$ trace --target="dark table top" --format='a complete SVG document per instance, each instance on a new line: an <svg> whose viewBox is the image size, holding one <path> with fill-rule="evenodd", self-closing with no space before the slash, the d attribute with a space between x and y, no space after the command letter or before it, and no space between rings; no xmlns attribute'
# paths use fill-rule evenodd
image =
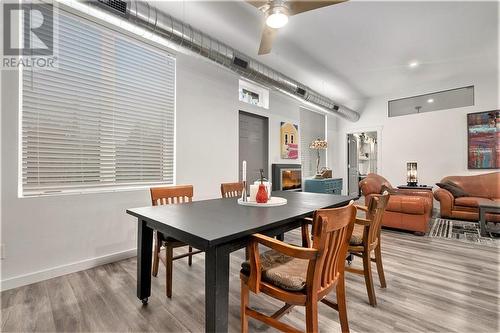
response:
<svg viewBox="0 0 500 333"><path fill-rule="evenodd" d="M220 244L262 231L274 226L278 226L295 219L309 215L317 209L343 206L356 197L302 192L290 192L274 191L271 195L284 198L288 201L286 205L274 207L254 207L238 205L236 198L206 200L177 205L153 206L129 209L127 213L144 220L173 237L179 236L194 237L197 243L203 243L206 247Z"/></svg>

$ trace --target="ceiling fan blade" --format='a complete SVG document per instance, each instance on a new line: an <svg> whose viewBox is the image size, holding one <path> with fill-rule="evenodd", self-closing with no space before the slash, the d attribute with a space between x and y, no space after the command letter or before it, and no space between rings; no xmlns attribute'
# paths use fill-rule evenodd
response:
<svg viewBox="0 0 500 333"><path fill-rule="evenodd" d="M349 0L329 0L325 1L305 0L297 0L299 1L292 0L287 1L290 9L290 15L294 15L302 13L308 11L328 6L338 4Z"/></svg>
<svg viewBox="0 0 500 333"><path fill-rule="evenodd" d="M268 5L268 1L264 0L246 0L246 2L255 7L259 9L263 7L264 6Z"/></svg>
<svg viewBox="0 0 500 333"><path fill-rule="evenodd" d="M271 28L266 25L262 33L261 41L258 53L260 55L266 54L270 53L270 52L272 48L272 44L276 36L278 29Z"/></svg>

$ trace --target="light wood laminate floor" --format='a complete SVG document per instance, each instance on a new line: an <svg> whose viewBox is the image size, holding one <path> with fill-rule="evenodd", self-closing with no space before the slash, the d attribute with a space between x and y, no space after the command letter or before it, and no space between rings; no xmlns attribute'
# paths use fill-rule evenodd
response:
<svg viewBox="0 0 500 333"><path fill-rule="evenodd" d="M381 289L376 279L377 309L368 305L363 277L348 274L346 282L349 320L351 332L499 332L499 249L447 240L441 240L384 230L382 249L388 289ZM192 267L188 267L187 260L175 261L174 266L173 297L170 301L165 295L164 267L160 266L159 278L153 278L150 302L148 306L143 307L135 295L136 280L135 276L136 262L134 258L75 273L1 293L1 328L2 332L15 331L29 332L56 331L114 332L134 331L181 332L204 332L204 255L196 255ZM245 254L242 249L231 256L231 267L229 309L229 328L231 332L239 332L239 268ZM340 332L337 313L320 303L320 332ZM251 305L264 312L271 313L282 305L271 298L261 295L251 297ZM284 320L304 330L304 310L297 306ZM252 320L249 329L255 332L275 332L270 328ZM287 234L287 241L298 242L298 233ZM360 265L360 260L356 259L353 265Z"/></svg>

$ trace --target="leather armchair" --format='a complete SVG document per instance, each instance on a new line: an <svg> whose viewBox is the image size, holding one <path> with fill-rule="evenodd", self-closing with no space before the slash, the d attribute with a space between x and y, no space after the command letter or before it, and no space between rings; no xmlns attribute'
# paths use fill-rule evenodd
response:
<svg viewBox="0 0 500 333"><path fill-rule="evenodd" d="M384 188L388 190L391 195L385 212L382 221L382 226L412 231L422 236L427 231L433 208L433 196L431 191L415 189L399 189L395 188L382 176L375 174L370 174L359 183L362 193L365 197L365 204L369 205L372 198L375 194L381 194Z"/></svg>
<svg viewBox="0 0 500 333"><path fill-rule="evenodd" d="M440 183L451 182L462 188L469 196L455 198L452 193L447 190L440 188L434 191L434 198L440 202L440 216L443 218L477 221L479 220L479 204L484 203L489 203L500 202L500 172L494 172L485 174L470 176L449 176L442 179ZM500 222L500 214L487 214L486 219L489 221Z"/></svg>

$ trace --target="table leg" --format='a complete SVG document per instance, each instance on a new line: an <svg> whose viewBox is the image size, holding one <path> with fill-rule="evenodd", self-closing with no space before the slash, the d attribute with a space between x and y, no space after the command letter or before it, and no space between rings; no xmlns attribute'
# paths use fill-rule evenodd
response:
<svg viewBox="0 0 500 333"><path fill-rule="evenodd" d="M284 233L280 233L282 234L278 234L276 237L276 239L280 241L284 241Z"/></svg>
<svg viewBox="0 0 500 333"><path fill-rule="evenodd" d="M152 257L153 235L153 229L147 226L145 221L139 219L138 224L137 253L137 297L146 305L151 292L151 279Z"/></svg>
<svg viewBox="0 0 500 333"><path fill-rule="evenodd" d="M229 282L229 252L220 247L208 248L205 253L206 260L205 265L205 332L228 332L228 304Z"/></svg>
<svg viewBox="0 0 500 333"><path fill-rule="evenodd" d="M479 209L479 218L480 236L483 237L487 237L486 226L486 210L481 207Z"/></svg>

